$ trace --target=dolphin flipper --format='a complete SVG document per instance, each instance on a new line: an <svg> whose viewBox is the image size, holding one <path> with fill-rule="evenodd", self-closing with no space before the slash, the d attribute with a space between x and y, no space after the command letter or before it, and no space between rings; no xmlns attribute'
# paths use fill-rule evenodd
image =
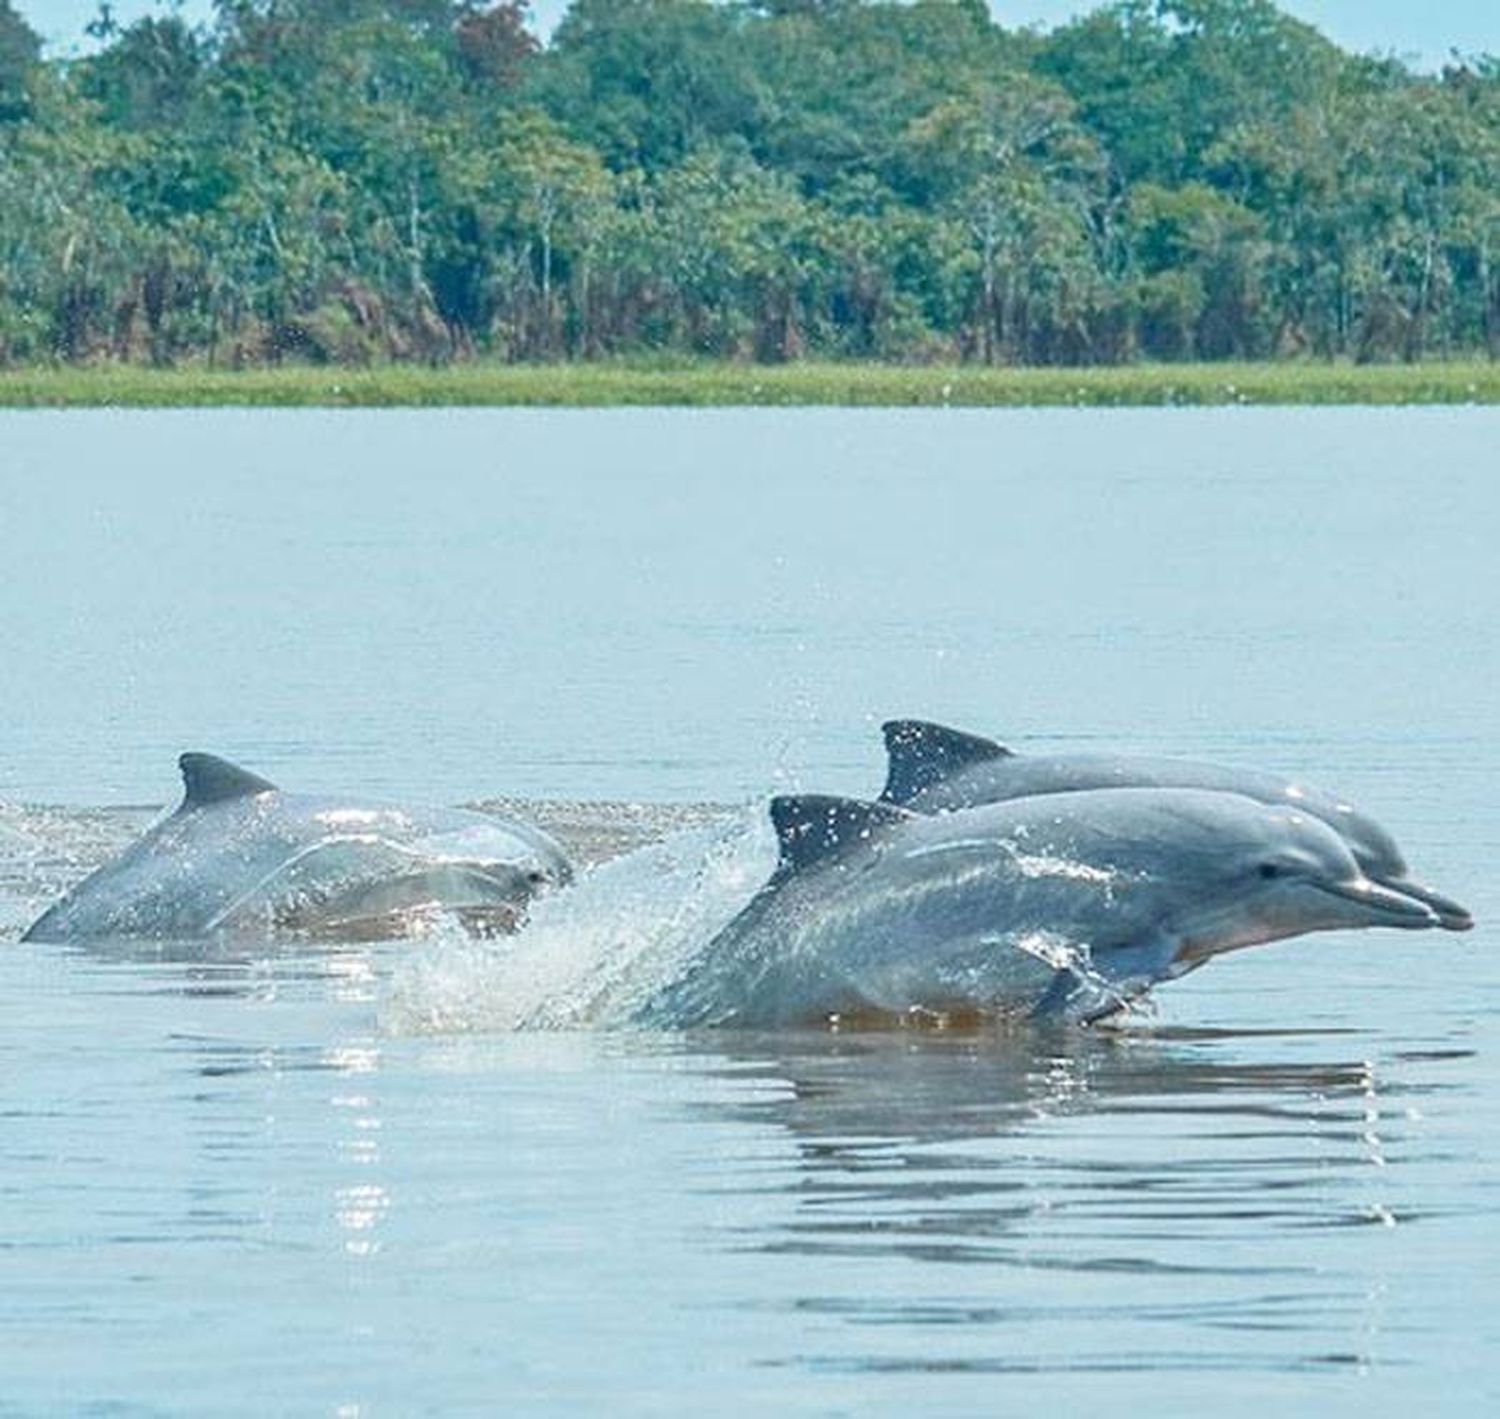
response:
<svg viewBox="0 0 1500 1419"><path fill-rule="evenodd" d="M1057 970L1048 988L1030 1011L1031 1018L1037 1022L1089 1024L1122 1010L1128 1003L1128 998L1100 978L1088 976L1070 967Z"/></svg>
<svg viewBox="0 0 1500 1419"><path fill-rule="evenodd" d="M935 723L918 720L891 720L881 726L889 759L887 781L880 797L880 802L899 805L909 803L926 789L958 772L978 764L1013 757L1013 752L994 741Z"/></svg>
<svg viewBox="0 0 1500 1419"><path fill-rule="evenodd" d="M1186 966L1178 962L1179 944L1174 938L1152 931L1134 941L1113 946L1109 951L1110 967L1107 975L1092 965L1089 952L1081 946L1075 958L1061 965L1029 1015L1036 1020L1089 1025L1117 1013L1144 995L1159 980L1180 978L1202 962Z"/></svg>

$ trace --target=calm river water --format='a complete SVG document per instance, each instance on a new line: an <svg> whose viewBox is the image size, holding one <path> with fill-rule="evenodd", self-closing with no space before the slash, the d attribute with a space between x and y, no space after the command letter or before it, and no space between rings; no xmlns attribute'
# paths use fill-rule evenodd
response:
<svg viewBox="0 0 1500 1419"><path fill-rule="evenodd" d="M1493 1412L1500 1399L1500 963L1500 709L1500 411L241 412L0 414L0 1414L190 1414L1079 1412L1388 1415ZM1073 1040L971 1035L667 1036L590 1028L586 983L608 952L713 929L765 871L758 800L787 787L872 795L883 779L878 722L895 714L942 719L1030 748L1104 746L1274 766L1338 787L1396 831L1417 869L1475 909L1474 933L1322 936L1242 954L1161 991L1155 1019ZM293 789L522 806L599 864L542 924L549 947L524 982L444 927L416 943L183 960L19 943L29 918L176 798L175 754L188 747L223 753Z"/></svg>

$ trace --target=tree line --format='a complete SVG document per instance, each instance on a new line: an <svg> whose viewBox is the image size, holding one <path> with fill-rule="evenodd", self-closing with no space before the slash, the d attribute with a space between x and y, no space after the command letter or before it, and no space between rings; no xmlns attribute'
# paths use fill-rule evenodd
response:
<svg viewBox="0 0 1500 1419"><path fill-rule="evenodd" d="M1298 356L1375 361L1500 352L1500 61L1457 57L1438 75L1416 74L1397 59L1352 55L1265 0L1122 0L1046 34L997 26L982 0L577 0L544 46L520 0L218 0L206 25L166 12L122 27L101 4L87 56L52 60L7 0L0 0L0 364L113 359L154 363L588 358L640 355L1070 364Z"/></svg>

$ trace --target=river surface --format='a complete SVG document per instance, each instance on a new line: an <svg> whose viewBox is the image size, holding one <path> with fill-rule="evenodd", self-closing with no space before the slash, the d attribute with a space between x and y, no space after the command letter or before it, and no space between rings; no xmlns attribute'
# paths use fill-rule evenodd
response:
<svg viewBox="0 0 1500 1419"><path fill-rule="evenodd" d="M1500 1402L1500 884L1500 454L1496 410L1139 412L515 411L0 413L0 1414L961 1413L1349 1414L1493 1413ZM1418 872L1474 908L1475 932L1326 935L1243 953L1158 992L1154 1016L1073 1037L932 1032L676 1035L602 1028L590 1005L600 973L709 933L758 886L770 856L761 803L790 788L873 796L884 777L878 723L894 714L939 718L1029 749L1107 747L1276 767L1340 789L1396 832ZM176 800L175 755L188 747L222 753L292 789L506 807L551 826L590 867L539 915L529 968L440 920L414 942L198 954L21 944L26 922Z"/></svg>

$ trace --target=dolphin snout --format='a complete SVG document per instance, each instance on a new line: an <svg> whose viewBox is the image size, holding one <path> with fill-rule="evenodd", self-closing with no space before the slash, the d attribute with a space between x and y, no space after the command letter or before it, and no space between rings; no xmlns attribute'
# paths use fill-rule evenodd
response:
<svg viewBox="0 0 1500 1419"><path fill-rule="evenodd" d="M1423 884L1411 881L1405 878L1386 879L1383 884L1402 895L1427 905L1437 916L1439 926L1451 931L1467 931L1473 928L1474 920L1470 911L1452 899Z"/></svg>
<svg viewBox="0 0 1500 1419"><path fill-rule="evenodd" d="M1351 881L1328 881L1317 884L1321 890L1356 903L1368 911L1370 924L1409 929L1428 929L1442 925L1440 914L1423 900L1380 883L1362 877Z"/></svg>

